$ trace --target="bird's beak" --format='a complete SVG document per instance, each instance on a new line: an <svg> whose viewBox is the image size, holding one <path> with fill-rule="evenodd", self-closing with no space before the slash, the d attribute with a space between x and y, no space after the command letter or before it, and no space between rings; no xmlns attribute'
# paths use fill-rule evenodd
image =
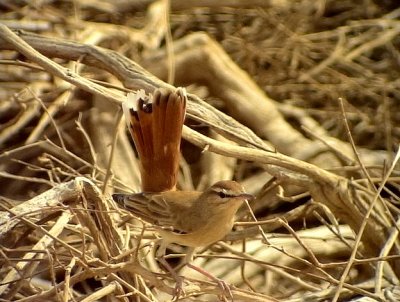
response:
<svg viewBox="0 0 400 302"><path fill-rule="evenodd" d="M247 193L242 193L237 196L238 197L245 199L249 201L251 201L255 199L255 196L251 194Z"/></svg>

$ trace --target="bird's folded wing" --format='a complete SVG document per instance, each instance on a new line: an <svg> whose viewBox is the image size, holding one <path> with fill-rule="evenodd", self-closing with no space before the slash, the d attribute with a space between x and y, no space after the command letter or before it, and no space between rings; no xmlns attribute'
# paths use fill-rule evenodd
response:
<svg viewBox="0 0 400 302"><path fill-rule="evenodd" d="M114 200L119 204L136 216L151 224L165 228L174 229L174 214L170 210L168 203L160 195L141 193L137 194L114 194Z"/></svg>
<svg viewBox="0 0 400 302"><path fill-rule="evenodd" d="M156 193L120 194L114 194L113 197L116 202L138 217L154 225L162 228L166 230L174 231L178 233L189 233L200 224L202 223L197 211L192 208L202 193L197 191L166 191L168 192Z"/></svg>

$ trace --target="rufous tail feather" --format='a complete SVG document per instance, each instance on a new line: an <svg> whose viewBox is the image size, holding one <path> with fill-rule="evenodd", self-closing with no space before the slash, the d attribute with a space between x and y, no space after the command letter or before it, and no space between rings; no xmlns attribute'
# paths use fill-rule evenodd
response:
<svg viewBox="0 0 400 302"><path fill-rule="evenodd" d="M185 116L187 97L184 88L179 88L175 91L163 89L158 89L151 95L146 95L142 90L132 94L128 95L128 101L123 104L125 114L129 130L134 141L141 163L141 168L142 190L146 192L158 192L170 190L174 190L176 186L179 167L180 153L180 146L183 124Z"/></svg>

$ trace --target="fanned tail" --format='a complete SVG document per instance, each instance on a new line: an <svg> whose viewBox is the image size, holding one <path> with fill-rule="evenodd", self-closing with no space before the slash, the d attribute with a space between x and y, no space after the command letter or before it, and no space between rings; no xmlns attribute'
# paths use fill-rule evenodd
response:
<svg viewBox="0 0 400 302"><path fill-rule="evenodd" d="M145 192L160 192L170 190L174 190L176 186L179 166L181 134L185 115L187 98L185 90L181 87L174 91L161 88L156 90L153 95L148 96L142 91L128 95L128 101L123 104L125 116L127 120L129 130L133 139L141 161L141 168L142 190Z"/></svg>

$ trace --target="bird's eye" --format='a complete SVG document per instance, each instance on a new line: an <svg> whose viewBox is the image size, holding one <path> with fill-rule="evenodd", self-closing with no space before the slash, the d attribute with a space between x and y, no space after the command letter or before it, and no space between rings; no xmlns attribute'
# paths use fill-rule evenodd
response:
<svg viewBox="0 0 400 302"><path fill-rule="evenodd" d="M228 196L224 191L220 191L222 192L219 192L219 197L224 198L226 198Z"/></svg>

